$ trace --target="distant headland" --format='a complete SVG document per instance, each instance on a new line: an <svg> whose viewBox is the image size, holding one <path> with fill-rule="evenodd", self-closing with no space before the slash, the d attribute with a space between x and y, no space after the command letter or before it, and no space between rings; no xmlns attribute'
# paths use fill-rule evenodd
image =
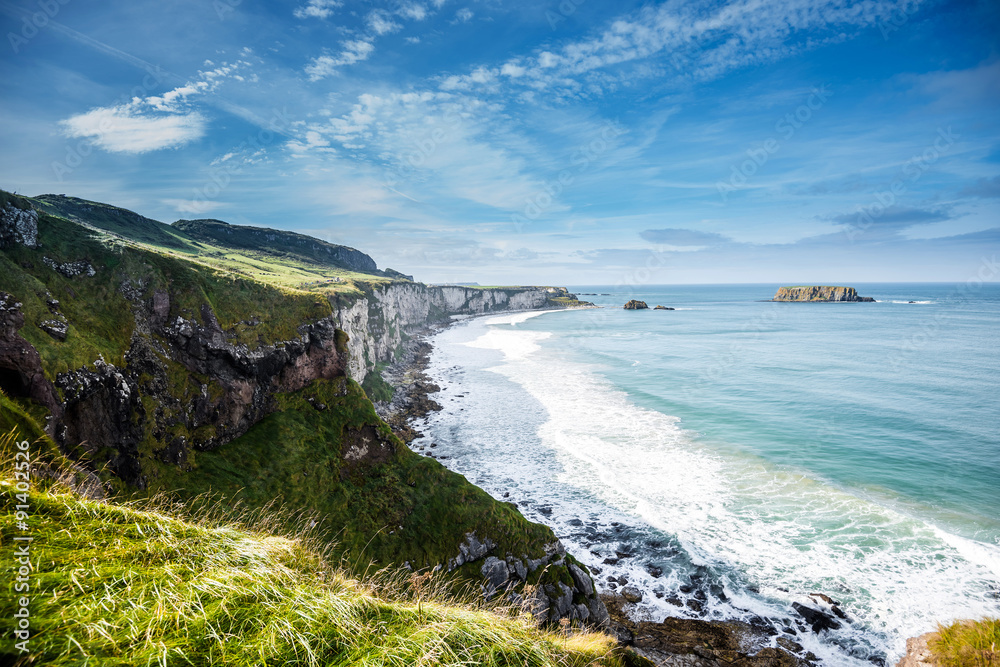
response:
<svg viewBox="0 0 1000 667"><path fill-rule="evenodd" d="M859 296L855 288L838 286L788 286L779 288L772 301L793 302L874 302L875 298Z"/></svg>

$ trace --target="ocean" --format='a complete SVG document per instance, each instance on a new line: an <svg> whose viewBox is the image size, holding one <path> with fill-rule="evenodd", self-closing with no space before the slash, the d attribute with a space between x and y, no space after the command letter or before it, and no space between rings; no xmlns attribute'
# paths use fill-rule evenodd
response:
<svg viewBox="0 0 1000 667"><path fill-rule="evenodd" d="M603 309L505 314L463 320L435 335L429 373L443 389L432 397L445 407L418 427L426 434L412 446L425 449L432 442L443 463L498 498L517 503L525 517L551 526L570 552L590 567L605 592L632 585L645 592L634 613L655 621L669 616L764 621L832 665L894 664L905 650L905 640L950 620L1000 614L1000 290L997 284L857 284L859 295L876 297L877 303L769 303L778 285L571 287ZM814 592L834 598L849 618L839 629L814 633L791 606L815 602ZM621 306L632 297L676 311L624 311Z"/></svg>

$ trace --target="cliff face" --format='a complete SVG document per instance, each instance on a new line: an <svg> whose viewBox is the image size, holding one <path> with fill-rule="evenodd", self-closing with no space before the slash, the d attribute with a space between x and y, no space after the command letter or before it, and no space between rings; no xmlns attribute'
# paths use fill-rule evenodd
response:
<svg viewBox="0 0 1000 667"><path fill-rule="evenodd" d="M107 495L168 493L189 498L205 493L255 509L278 502L284 509L316 517L338 551L364 568L370 562L452 570L461 578L483 582L484 593L521 595L530 584L538 618L605 621L606 613L587 570L566 554L550 528L528 522L513 506L499 502L434 460L412 452L389 430L357 383L379 363L392 360L409 329L454 315L543 307L551 298L569 300L565 290L535 288L483 289L428 286L404 282L359 283L365 292L288 291L151 250L98 237L80 224L42 214L37 217L37 238L20 236L0 253L0 389L47 432L64 454L100 475ZM21 200L15 208L20 221L29 207ZM62 270L80 264L89 268L84 272Z"/></svg>
<svg viewBox="0 0 1000 667"><path fill-rule="evenodd" d="M872 297L860 297L855 289L850 287L818 286L796 286L794 287L781 287L774 296L773 301L794 301L799 302L803 301L816 302L875 302Z"/></svg>
<svg viewBox="0 0 1000 667"><path fill-rule="evenodd" d="M393 283L387 286L376 288L361 299L332 299L337 326L348 334L349 375L360 383L376 365L394 361L408 329L446 320L453 315L474 315L492 312L526 310L551 307L550 298L563 297L568 293L561 289L550 293L549 288L533 287L486 289L446 286L429 286L422 284Z"/></svg>

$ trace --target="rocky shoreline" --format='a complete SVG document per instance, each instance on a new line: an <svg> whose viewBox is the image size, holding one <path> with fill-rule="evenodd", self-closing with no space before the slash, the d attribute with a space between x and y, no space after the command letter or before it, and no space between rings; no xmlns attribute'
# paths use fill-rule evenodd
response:
<svg viewBox="0 0 1000 667"><path fill-rule="evenodd" d="M609 614L609 621L602 626L618 638L619 644L632 648L637 654L657 667L796 667L816 664L815 659L789 636L775 636L773 625L766 623L755 625L738 621L713 621L685 618L668 618L659 623L633 620L630 616L631 604L654 592L627 587L618 592L601 595ZM382 370L382 378L395 389L391 401L375 403L378 414L408 446L423 435L419 429L429 415L443 408L431 396L441 389L427 373L433 348L428 339L449 325L445 323L413 333L397 363ZM435 443L415 448L418 453L438 459L447 459L434 453Z"/></svg>

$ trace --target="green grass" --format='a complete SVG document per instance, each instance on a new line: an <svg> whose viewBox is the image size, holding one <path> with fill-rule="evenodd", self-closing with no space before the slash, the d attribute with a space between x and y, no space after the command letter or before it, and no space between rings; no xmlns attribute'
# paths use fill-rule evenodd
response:
<svg viewBox="0 0 1000 667"><path fill-rule="evenodd" d="M276 409L242 436L213 451L191 451L190 472L163 465L158 478L150 479L150 493L170 492L186 499L205 493L219 494L250 507L260 507L276 501L320 518L319 532L356 566L364 567L371 561L381 564L410 562L415 567L434 566L456 556L466 532L476 531L480 539L489 538L514 555L543 556L541 546L556 540L549 528L527 521L513 506L499 502L435 460L409 451L379 418L359 385L344 378L317 381L296 393L278 395ZM344 459L348 444L358 432L377 436L383 443L384 455L377 460L354 462Z"/></svg>
<svg viewBox="0 0 1000 667"><path fill-rule="evenodd" d="M235 518L223 507L207 513L202 505L122 504L90 502L35 476L29 498L32 560L30 603L32 637L28 656L17 653L12 632L17 595L0 595L0 661L56 667L162 665L407 666L411 665L564 666L639 664L635 656L618 650L613 639L602 634L541 631L520 610L491 606L456 593L434 578L384 570L362 579L353 578L334 564L306 530L284 537L273 534L274 519L267 511ZM5 509L0 519L5 561L13 562L13 537L19 534L12 509L19 500L15 495L10 436L0 443L3 456L0 487Z"/></svg>
<svg viewBox="0 0 1000 667"><path fill-rule="evenodd" d="M391 400L394 394L394 388L389 383L385 381L381 374L381 369L384 364L378 366L367 374L362 384L363 389L370 400L374 402L387 402Z"/></svg>
<svg viewBox="0 0 1000 667"><path fill-rule="evenodd" d="M393 278L353 271L317 261L298 253L244 244L239 248L206 238L194 238L176 227L143 217L126 210L105 204L70 197L40 196L29 201L54 218L63 219L87 226L86 231L97 236L106 245L143 250L192 263L280 289L327 294L341 293L346 295L359 294L363 283L389 284Z"/></svg>
<svg viewBox="0 0 1000 667"><path fill-rule="evenodd" d="M1000 619L984 619L979 621L959 621L947 626L939 626L937 636L929 640L929 646L940 667L1000 667Z"/></svg>

